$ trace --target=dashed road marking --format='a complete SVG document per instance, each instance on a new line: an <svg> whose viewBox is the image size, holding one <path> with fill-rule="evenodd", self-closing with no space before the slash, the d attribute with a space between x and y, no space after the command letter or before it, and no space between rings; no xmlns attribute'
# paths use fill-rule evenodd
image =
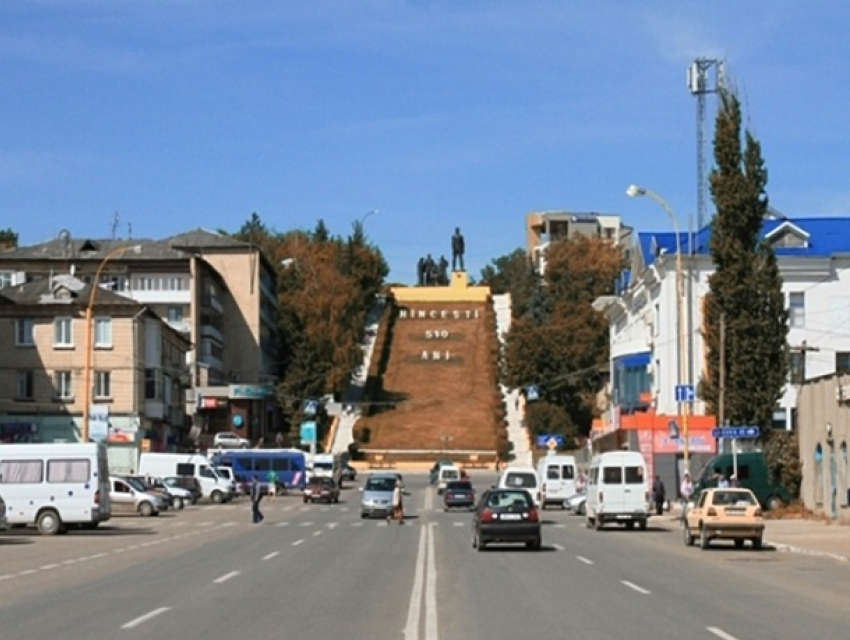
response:
<svg viewBox="0 0 850 640"><path fill-rule="evenodd" d="M171 609L168 607L160 607L122 625L121 629L131 629Z"/></svg>
<svg viewBox="0 0 850 640"><path fill-rule="evenodd" d="M221 584L240 574L240 571L232 571L212 581L216 584Z"/></svg>
<svg viewBox="0 0 850 640"><path fill-rule="evenodd" d="M297 546L301 545L304 541L304 539L300 539L298 540L293 542L292 545L293 546Z"/></svg>
<svg viewBox="0 0 850 640"><path fill-rule="evenodd" d="M625 581L621 581L622 584L634 590L635 591L644 595L649 595L651 592L631 582L623 580Z"/></svg>
<svg viewBox="0 0 850 640"><path fill-rule="evenodd" d="M576 556L577 559L582 562L588 565L593 565L594 563L593 561L589 559L582 556Z"/></svg>
<svg viewBox="0 0 850 640"><path fill-rule="evenodd" d="M261 558L265 561L269 560L279 555L279 551L275 551L268 554L262 557L264 558Z"/></svg>
<svg viewBox="0 0 850 640"><path fill-rule="evenodd" d="M716 627L707 627L706 629L713 634L720 638L724 640L737 640L737 638Z"/></svg>

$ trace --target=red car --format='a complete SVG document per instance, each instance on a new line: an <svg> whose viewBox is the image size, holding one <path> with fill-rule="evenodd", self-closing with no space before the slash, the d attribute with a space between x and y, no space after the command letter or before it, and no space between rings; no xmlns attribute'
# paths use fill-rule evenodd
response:
<svg viewBox="0 0 850 640"><path fill-rule="evenodd" d="M470 481L468 479L462 480L449 481L443 494L444 510L448 511L453 508L459 507L469 509L473 509L475 505L475 491Z"/></svg>
<svg viewBox="0 0 850 640"><path fill-rule="evenodd" d="M313 477L307 483L303 492L303 503L320 501L330 503L338 503L340 491L338 485L332 478L322 477Z"/></svg>

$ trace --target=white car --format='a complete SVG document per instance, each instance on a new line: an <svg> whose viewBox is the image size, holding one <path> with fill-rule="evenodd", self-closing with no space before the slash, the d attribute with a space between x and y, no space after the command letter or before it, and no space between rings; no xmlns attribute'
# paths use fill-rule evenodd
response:
<svg viewBox="0 0 850 640"><path fill-rule="evenodd" d="M250 444L248 440L237 435L237 434L230 432L220 432L215 434L213 442L214 446L218 448L247 448Z"/></svg>

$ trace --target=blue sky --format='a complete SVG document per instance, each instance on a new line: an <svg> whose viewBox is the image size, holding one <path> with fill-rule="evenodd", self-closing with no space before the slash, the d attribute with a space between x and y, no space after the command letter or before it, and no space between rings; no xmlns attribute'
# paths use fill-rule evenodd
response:
<svg viewBox="0 0 850 640"><path fill-rule="evenodd" d="M466 267L475 277L489 261L524 245L524 216L530 209L614 213L639 230L670 230L670 219L650 198L628 199L624 190L633 182L659 193L677 213L683 231L695 216L697 197L697 102L686 86L686 70L696 58L722 59L744 105L747 122L763 146L771 205L789 216L850 215L850 45L846 36L850 7L846 0L696 1L304 0L18 0L0 3L0 225L18 232L23 246L44 241L66 228L76 237L160 238L198 227L235 231L256 211L273 230L312 229L321 217L335 234L348 234L354 221L377 209L365 222L366 234L387 256L393 281L414 283L416 259L427 253L450 255L450 235L459 225L467 240ZM716 98L706 97L706 165L710 168Z"/></svg>

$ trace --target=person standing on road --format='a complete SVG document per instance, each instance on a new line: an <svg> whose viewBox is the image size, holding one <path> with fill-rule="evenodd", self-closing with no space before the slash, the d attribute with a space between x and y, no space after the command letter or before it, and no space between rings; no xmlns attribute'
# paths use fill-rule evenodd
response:
<svg viewBox="0 0 850 640"><path fill-rule="evenodd" d="M660 516L663 515L664 505L666 498L666 493L663 481L661 480L659 475L656 474L653 484L653 499L656 511L656 515Z"/></svg>
<svg viewBox="0 0 850 640"><path fill-rule="evenodd" d="M401 481L396 480L393 491L392 504L393 517L398 519L400 525L403 524L404 518ZM390 519L388 516L388 523Z"/></svg>
<svg viewBox="0 0 850 640"><path fill-rule="evenodd" d="M684 503L682 510L682 519L684 519L688 504L693 496L694 490L694 486L690 476L689 472L685 472L685 473L680 486L680 495Z"/></svg>
<svg viewBox="0 0 850 640"><path fill-rule="evenodd" d="M252 504L252 519L254 524L260 523L264 520L264 516L260 510L260 503L263 496L262 487L256 476L253 476L250 495Z"/></svg>

